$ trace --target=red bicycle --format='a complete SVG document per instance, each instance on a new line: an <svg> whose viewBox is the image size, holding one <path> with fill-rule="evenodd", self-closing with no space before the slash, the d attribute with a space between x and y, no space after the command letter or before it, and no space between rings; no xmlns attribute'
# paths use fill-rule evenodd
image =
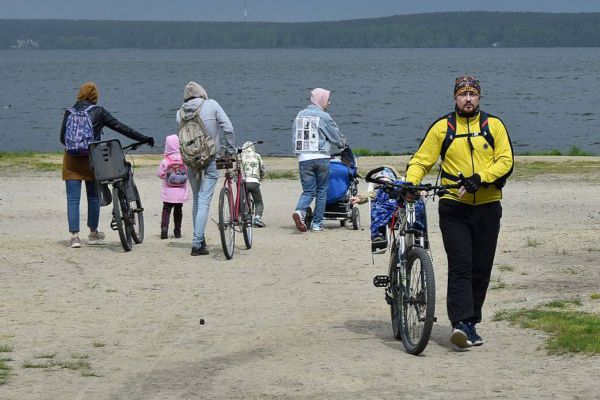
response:
<svg viewBox="0 0 600 400"><path fill-rule="evenodd" d="M235 248L235 236L236 232L243 232L244 240L247 249L252 248L254 212L254 205L252 197L248 195L247 187L242 175L241 156L242 151L255 144L260 144L264 142L258 141L244 147L236 148L235 159L217 159L217 169L225 169L225 180L219 196L219 219L218 224L222 246L225 255L228 260L233 257Z"/></svg>

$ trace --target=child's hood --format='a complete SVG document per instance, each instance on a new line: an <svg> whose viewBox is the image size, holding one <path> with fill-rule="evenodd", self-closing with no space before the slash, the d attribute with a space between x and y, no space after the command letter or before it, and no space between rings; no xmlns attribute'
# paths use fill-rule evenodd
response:
<svg viewBox="0 0 600 400"><path fill-rule="evenodd" d="M166 137L164 154L165 156L172 155L179 155L180 151L179 146L180 148L180 144L179 140L178 135L173 134Z"/></svg>
<svg viewBox="0 0 600 400"><path fill-rule="evenodd" d="M255 157L256 155L255 146L254 148L253 142L249 141L248 141L244 143L242 147L244 149L243 152L246 157Z"/></svg>

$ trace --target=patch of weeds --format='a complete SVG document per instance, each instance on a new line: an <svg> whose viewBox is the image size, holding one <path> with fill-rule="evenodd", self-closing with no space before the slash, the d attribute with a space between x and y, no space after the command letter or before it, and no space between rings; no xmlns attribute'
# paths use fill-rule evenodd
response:
<svg viewBox="0 0 600 400"><path fill-rule="evenodd" d="M600 248L596 247L587 247L583 249L586 251L589 252L600 252Z"/></svg>
<svg viewBox="0 0 600 400"><path fill-rule="evenodd" d="M13 347L9 345L0 345L0 353L4 353L11 352L13 351Z"/></svg>
<svg viewBox="0 0 600 400"><path fill-rule="evenodd" d="M580 300L578 299L574 299L570 300L558 300L550 301L552 302L546 304L546 307L555 308L565 308L570 305L572 305L581 306L582 304Z"/></svg>
<svg viewBox="0 0 600 400"><path fill-rule="evenodd" d="M119 291L116 289L112 289L110 288L105 290L107 291L105 292L110 293L116 293Z"/></svg>
<svg viewBox="0 0 600 400"><path fill-rule="evenodd" d="M594 354L600 354L600 316L584 312L556 310L547 310L542 307L538 307L534 309L523 309L516 311L504 311L496 313L493 320L498 321L504 320L508 321L513 325L517 325L523 328L530 328L554 334L547 342L547 350L552 354L563 354L568 352Z"/></svg>
<svg viewBox="0 0 600 400"><path fill-rule="evenodd" d="M12 359L7 357L2 357L0 360L0 385L5 384L8 380L10 376L11 372L11 367L6 363L12 361ZM13 347L9 345L1 345L0 348L3 353L13 352Z"/></svg>
<svg viewBox="0 0 600 400"><path fill-rule="evenodd" d="M542 244L541 243L541 242L534 238L528 237L527 240L527 247L537 247Z"/></svg>
<svg viewBox="0 0 600 400"><path fill-rule="evenodd" d="M590 295L590 299L595 300L596 300L600 299L600 293L595 293Z"/></svg>
<svg viewBox="0 0 600 400"><path fill-rule="evenodd" d="M71 357L75 359L87 359L89 358L89 354L85 353L72 353Z"/></svg>
<svg viewBox="0 0 600 400"><path fill-rule="evenodd" d="M564 268L560 271L566 274L568 274L575 275L579 273L575 268L571 267L566 267L568 268Z"/></svg>
<svg viewBox="0 0 600 400"><path fill-rule="evenodd" d="M46 368L50 368L56 364L51 360L43 362L26 361L22 364L22 368L33 368L35 369L40 368L44 369Z"/></svg>
<svg viewBox="0 0 600 400"><path fill-rule="evenodd" d="M293 171L268 171L267 170L266 179L284 179L293 180L298 179L298 173Z"/></svg>
<svg viewBox="0 0 600 400"><path fill-rule="evenodd" d="M514 271L514 267L510 265L506 264L502 264L497 267L500 271L505 272L510 272Z"/></svg>
<svg viewBox="0 0 600 400"><path fill-rule="evenodd" d="M489 289L494 290L503 289L507 287L507 284L502 280L501 276L499 276L495 279L491 280L491 281L493 284L491 288Z"/></svg>
<svg viewBox="0 0 600 400"><path fill-rule="evenodd" d="M56 353L54 352L51 352L47 353L43 353L39 355L33 357L36 359L53 359L56 355Z"/></svg>
<svg viewBox="0 0 600 400"><path fill-rule="evenodd" d="M105 347L106 344L98 341L96 340L94 340L92 344L93 344L93 347Z"/></svg>

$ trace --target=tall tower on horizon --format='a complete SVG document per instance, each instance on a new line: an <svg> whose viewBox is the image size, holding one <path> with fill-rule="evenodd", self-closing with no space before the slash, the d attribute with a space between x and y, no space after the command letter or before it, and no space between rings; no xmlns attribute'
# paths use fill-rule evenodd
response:
<svg viewBox="0 0 600 400"><path fill-rule="evenodd" d="M244 0L244 20L247 20L248 14L247 0Z"/></svg>

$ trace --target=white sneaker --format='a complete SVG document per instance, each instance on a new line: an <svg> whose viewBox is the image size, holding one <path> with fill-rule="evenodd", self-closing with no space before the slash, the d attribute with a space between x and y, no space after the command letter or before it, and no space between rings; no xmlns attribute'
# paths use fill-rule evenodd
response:
<svg viewBox="0 0 600 400"><path fill-rule="evenodd" d="M323 230L324 229L322 225L312 224L311 229L312 232L322 232Z"/></svg>
<svg viewBox="0 0 600 400"><path fill-rule="evenodd" d="M97 231L98 232L93 232L88 235L88 245L95 245L99 244L105 240L105 235L103 232Z"/></svg>
<svg viewBox="0 0 600 400"><path fill-rule="evenodd" d="M304 220L304 216L301 211L297 210L292 214L292 216L294 221L297 228L300 232L305 232L307 231L307 227Z"/></svg>
<svg viewBox="0 0 600 400"><path fill-rule="evenodd" d="M72 238L71 236L69 247L72 248L80 248L81 246L81 242L79 238L80 237L73 236Z"/></svg>

